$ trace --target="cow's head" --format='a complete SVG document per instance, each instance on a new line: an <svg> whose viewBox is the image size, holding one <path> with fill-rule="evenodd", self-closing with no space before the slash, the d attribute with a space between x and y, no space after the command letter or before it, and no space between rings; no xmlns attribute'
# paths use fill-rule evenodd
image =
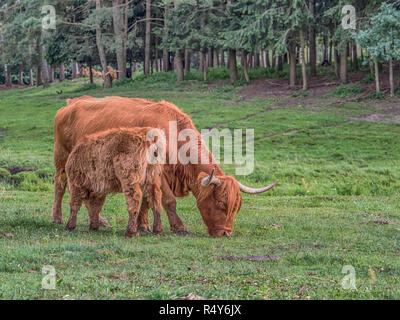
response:
<svg viewBox="0 0 400 320"><path fill-rule="evenodd" d="M230 236L233 228L234 216L240 210L242 200L241 191L247 193L261 193L267 191L277 184L278 181L265 188L256 189L247 187L241 184L233 177L225 175L214 175L214 168L209 175L203 172L199 174L198 181L200 188L199 194L197 198L197 205L210 235L215 237Z"/></svg>

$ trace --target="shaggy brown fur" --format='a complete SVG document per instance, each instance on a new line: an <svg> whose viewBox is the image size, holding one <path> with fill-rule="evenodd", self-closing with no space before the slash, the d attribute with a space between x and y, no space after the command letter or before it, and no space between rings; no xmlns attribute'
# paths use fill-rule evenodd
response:
<svg viewBox="0 0 400 320"><path fill-rule="evenodd" d="M151 141L146 141L146 135L152 128L128 128L113 129L86 136L80 139L75 146L69 156L65 167L70 195L71 215L66 226L66 230L73 230L76 226L77 214L84 200L87 207L90 219L90 230L99 230L99 214L107 194L118 192L123 192L126 199L129 215L129 221L125 237L132 237L137 230L137 219L142 191L144 200L152 209L154 216L153 232L158 234L162 231L160 214L162 209L161 202L161 185L162 165L157 163L153 164L148 163L150 152L161 158L165 151ZM160 135L160 129L151 131L156 135Z"/></svg>
<svg viewBox="0 0 400 320"><path fill-rule="evenodd" d="M83 97L71 100L66 107L60 109L55 117L54 130L55 134L54 149L54 163L56 168L55 181L55 197L52 216L53 222L62 223L62 217L61 204L66 185L63 176L66 160L69 154L79 138L85 135L117 127L155 127L161 129L165 132L168 144L169 138L169 121L177 121L177 133L185 129L193 129L200 138L200 134L196 129L189 116L184 113L174 105L165 101L155 102L142 99L115 97L97 98ZM234 216L240 208L242 196L236 179L225 174L217 164L202 164L197 164L165 164L161 185L163 206L167 213L171 229L174 233L187 233L186 229L176 212L176 197L183 197L192 192L196 198L198 207L210 234L214 236L228 235L232 232ZM139 228L149 230L147 212L149 208L146 202L142 202L138 220ZM214 167L216 176L220 181L219 185L212 184L205 188L201 186L200 180L210 173ZM212 153L207 150L209 158L213 159ZM100 223L104 225L106 221L100 217ZM169 148L167 144L167 161L169 158ZM178 149L184 142L178 142ZM198 152L200 158L201 152Z"/></svg>

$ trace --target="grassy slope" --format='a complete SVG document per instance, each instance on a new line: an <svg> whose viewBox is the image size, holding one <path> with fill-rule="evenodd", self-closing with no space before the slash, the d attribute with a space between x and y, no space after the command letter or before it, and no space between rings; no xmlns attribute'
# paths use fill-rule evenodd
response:
<svg viewBox="0 0 400 320"><path fill-rule="evenodd" d="M113 88L105 92L100 89L71 83L57 84L45 90L35 88L0 92L0 167L35 166L41 169L34 173L25 173L10 177L0 176L0 234L13 233L14 239L0 237L0 299L33 298L40 299L69 297L74 299L171 298L193 293L209 298L254 299L300 298L304 299L345 298L400 298L400 211L398 191L400 186L400 125L348 121L347 116L356 116L370 107L361 103L342 105L340 114L328 105L316 111L299 106L288 106L244 120L248 116L266 110L274 104L272 100L256 99L232 105L227 104L238 99L235 88L228 86L211 88L195 81L178 86L173 82L155 78ZM244 197L242 208L236 219L233 236L228 239L213 239L207 236L193 197L178 200L178 212L193 236L185 238L169 233L167 219L163 216L164 234L160 237L142 235L135 239L126 240L122 237L128 220L122 195L112 195L107 200L102 214L112 222L114 228L89 234L86 209L81 210L76 231L68 234L62 227L50 223L52 197L52 125L54 115L67 98L86 94L95 96L118 95L171 101L191 115L198 129L209 128L218 123L228 123L228 128L255 128L256 169L250 176L241 178L246 184L262 186L278 177L281 183L268 194ZM53 265L57 272L57 289L52 291L41 290L41 267L46 264ZM343 265L355 266L357 291L345 291L341 287ZM221 260L221 256L245 256L268 255L280 256L280 260L259 262ZM222 165L227 173L234 174L234 165ZM67 196L64 201L64 213L68 212ZM376 224L376 220L387 220L390 224ZM63 95L55 94L56 89L63 89Z"/></svg>

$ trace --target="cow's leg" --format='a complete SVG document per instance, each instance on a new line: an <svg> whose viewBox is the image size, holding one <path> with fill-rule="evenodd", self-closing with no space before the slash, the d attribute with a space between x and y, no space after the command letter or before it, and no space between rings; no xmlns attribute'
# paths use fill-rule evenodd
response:
<svg viewBox="0 0 400 320"><path fill-rule="evenodd" d="M77 218L77 214L82 205L83 199L85 193L84 190L82 190L72 186L70 186L70 216L65 228L66 230L71 231L75 229L76 227Z"/></svg>
<svg viewBox="0 0 400 320"><path fill-rule="evenodd" d="M138 227L138 231L143 232L149 232L151 231L149 222L148 215L149 205L145 197L143 197L139 213L137 221Z"/></svg>
<svg viewBox="0 0 400 320"><path fill-rule="evenodd" d="M100 223L100 212L104 203L106 197L104 196L96 196L92 194L91 194L88 200L85 201L85 204L88 211L90 221L90 225L89 230L92 231L98 231Z"/></svg>
<svg viewBox="0 0 400 320"><path fill-rule="evenodd" d="M182 235L189 235L189 233L184 225L182 221L176 212L176 199L165 178L162 176L162 182L161 186L162 194L162 204L167 214L170 226L171 232Z"/></svg>
<svg viewBox="0 0 400 320"><path fill-rule="evenodd" d="M60 145L55 140L54 147L54 163L56 171L54 178L54 197L55 195L52 211L52 215L51 219L53 223L63 224L62 209L62 201L65 191L67 184L67 177L65 173L65 166L69 154L67 150L66 150Z"/></svg>
<svg viewBox="0 0 400 320"><path fill-rule="evenodd" d="M54 178L54 193L55 197L52 210L52 215L51 219L53 223L63 224L62 209L62 201L65 191L67 183L67 181L64 169L56 169L56 172Z"/></svg>
<svg viewBox="0 0 400 320"><path fill-rule="evenodd" d="M129 185L129 182L125 183L121 183L128 209L129 217L127 229L125 235L126 238L132 237L136 233L137 229L137 220L139 212L140 203L141 195L142 197L142 192L139 184L137 183Z"/></svg>

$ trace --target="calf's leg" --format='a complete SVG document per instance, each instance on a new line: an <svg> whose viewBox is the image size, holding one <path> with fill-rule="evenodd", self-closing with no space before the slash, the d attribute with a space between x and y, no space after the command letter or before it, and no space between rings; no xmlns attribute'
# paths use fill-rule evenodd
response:
<svg viewBox="0 0 400 320"><path fill-rule="evenodd" d="M154 182L150 183L145 186L144 196L142 202L147 202L151 208L154 216L153 231L154 234L162 234L162 229L161 216L162 206L161 202L162 194L160 186L160 182L161 182L159 177L154 177Z"/></svg>
<svg viewBox="0 0 400 320"><path fill-rule="evenodd" d="M76 227L77 218L77 214L82 204L84 196L84 191L72 186L70 186L70 215L69 219L65 228L66 230L71 231L75 229Z"/></svg>
<svg viewBox="0 0 400 320"><path fill-rule="evenodd" d="M139 212L140 198L141 200L142 192L139 183L132 184L130 185L128 181L127 183L121 183L123 192L124 193L128 209L129 217L127 229L125 235L126 238L132 237L136 233L137 229L137 219Z"/></svg>
<svg viewBox="0 0 400 320"><path fill-rule="evenodd" d="M137 221L138 227L138 231L145 232L149 232L151 231L149 222L148 215L149 205L145 198L143 197L139 213Z"/></svg>
<svg viewBox="0 0 400 320"><path fill-rule="evenodd" d="M85 205L88 211L90 222L89 230L92 231L98 231L99 227L100 223L101 225L100 218L100 212L104 203L106 196L100 196L92 194L89 197L89 199L85 201Z"/></svg>

